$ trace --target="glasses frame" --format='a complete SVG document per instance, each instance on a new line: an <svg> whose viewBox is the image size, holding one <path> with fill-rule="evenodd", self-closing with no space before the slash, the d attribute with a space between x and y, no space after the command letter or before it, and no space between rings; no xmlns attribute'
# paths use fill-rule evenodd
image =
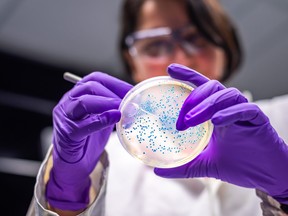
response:
<svg viewBox="0 0 288 216"><path fill-rule="evenodd" d="M164 36L172 36L172 39L176 41L184 50L187 54L194 54L198 53L198 49L197 47L190 44L182 38L181 33L186 29L190 27L194 27L193 25L189 25L184 27L176 29L173 29L169 27L163 27L148 29L137 31L129 35L125 38L125 42L128 48L128 50L131 56L135 57L138 53L136 48L134 45L137 40L139 40L157 37Z"/></svg>

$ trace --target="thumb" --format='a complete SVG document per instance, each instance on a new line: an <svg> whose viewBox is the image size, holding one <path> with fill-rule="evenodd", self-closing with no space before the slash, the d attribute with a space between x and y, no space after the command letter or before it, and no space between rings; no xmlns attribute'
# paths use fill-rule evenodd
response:
<svg viewBox="0 0 288 216"><path fill-rule="evenodd" d="M181 166L172 168L154 168L154 173L159 176L161 177L168 178L184 178L203 177L209 177L207 176L208 170L208 161L209 161L206 157L204 152L203 151L200 155L193 160Z"/></svg>

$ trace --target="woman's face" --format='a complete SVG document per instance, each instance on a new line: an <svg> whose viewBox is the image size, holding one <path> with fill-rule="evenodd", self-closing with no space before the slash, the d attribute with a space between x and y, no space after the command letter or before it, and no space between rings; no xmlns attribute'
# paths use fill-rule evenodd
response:
<svg viewBox="0 0 288 216"><path fill-rule="evenodd" d="M132 56L126 52L126 57L132 70L132 77L135 82L139 82L151 77L167 75L166 69L169 64L174 63L178 63L194 69L211 79L219 80L222 76L225 63L223 50L213 45L204 39L202 38L196 43L200 44L200 51L188 54L181 46L176 44L169 56L162 58L152 58L145 58L139 55ZM151 29L162 27L169 27L172 29L179 29L189 25L191 23L186 13L184 5L181 1L169 0L147 0L143 5L139 15L139 19L136 31ZM198 32L194 27L193 34ZM149 52L153 54L153 49Z"/></svg>

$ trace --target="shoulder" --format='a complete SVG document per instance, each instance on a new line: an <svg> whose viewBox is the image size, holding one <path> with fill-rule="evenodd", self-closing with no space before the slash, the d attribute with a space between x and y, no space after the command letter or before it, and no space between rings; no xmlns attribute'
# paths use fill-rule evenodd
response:
<svg viewBox="0 0 288 216"><path fill-rule="evenodd" d="M283 95L271 98L272 99L268 99L260 100L255 102L261 109L268 110L273 108L282 109L286 109L288 106L288 93L287 95Z"/></svg>
<svg viewBox="0 0 288 216"><path fill-rule="evenodd" d="M288 94L286 95L278 96L271 99L267 99L254 102L260 107L260 108L268 117L272 125L276 130L280 136L282 138L283 138L286 143L288 143L288 136L287 132L288 126L288 117L287 113L288 107Z"/></svg>

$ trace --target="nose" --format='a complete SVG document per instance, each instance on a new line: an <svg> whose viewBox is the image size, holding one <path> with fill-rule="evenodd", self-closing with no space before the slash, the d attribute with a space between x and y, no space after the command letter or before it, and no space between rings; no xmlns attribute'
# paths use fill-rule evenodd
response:
<svg viewBox="0 0 288 216"><path fill-rule="evenodd" d="M176 63L178 63L184 65L188 67L194 68L195 67L196 59L196 53L192 53L192 54L187 52L184 48L179 45L178 44L175 48L173 57L174 59L172 60Z"/></svg>

